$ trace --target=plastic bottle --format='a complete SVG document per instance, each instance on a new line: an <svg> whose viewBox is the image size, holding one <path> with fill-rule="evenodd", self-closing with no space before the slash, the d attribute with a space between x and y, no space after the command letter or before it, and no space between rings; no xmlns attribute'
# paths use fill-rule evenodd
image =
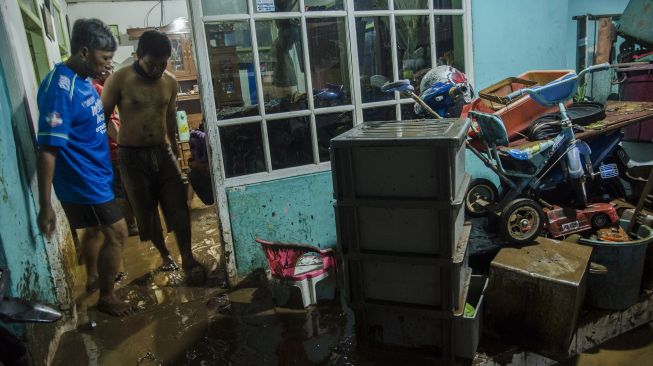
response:
<svg viewBox="0 0 653 366"><path fill-rule="evenodd" d="M176 114L177 126L178 130L179 140L183 142L187 142L190 137L189 124L188 126L187 115L184 110L179 110Z"/></svg>

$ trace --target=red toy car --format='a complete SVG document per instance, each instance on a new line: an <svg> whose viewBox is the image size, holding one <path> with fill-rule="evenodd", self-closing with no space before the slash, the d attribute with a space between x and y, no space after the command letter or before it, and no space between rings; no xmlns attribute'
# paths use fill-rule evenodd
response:
<svg viewBox="0 0 653 366"><path fill-rule="evenodd" d="M580 232L591 229L598 229L606 227L618 222L619 218L615 206L609 203L595 203L588 206L584 209L573 209L556 206L552 209L546 208L544 210L548 220L544 223L544 228L549 231L552 237L556 238L571 234Z"/></svg>

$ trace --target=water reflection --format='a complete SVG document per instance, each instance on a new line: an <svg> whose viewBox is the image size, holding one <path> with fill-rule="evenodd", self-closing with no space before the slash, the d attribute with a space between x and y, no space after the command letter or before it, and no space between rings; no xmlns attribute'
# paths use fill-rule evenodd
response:
<svg viewBox="0 0 653 366"><path fill-rule="evenodd" d="M351 314L343 309L338 301L324 302L317 306L304 310L297 310L274 307L270 292L266 285L254 288L241 288L230 293L231 311L227 316L218 315L208 327L205 334L198 342L187 349L182 357L173 364L186 365L302 365L345 364L349 354L353 349L351 333L353 324Z"/></svg>

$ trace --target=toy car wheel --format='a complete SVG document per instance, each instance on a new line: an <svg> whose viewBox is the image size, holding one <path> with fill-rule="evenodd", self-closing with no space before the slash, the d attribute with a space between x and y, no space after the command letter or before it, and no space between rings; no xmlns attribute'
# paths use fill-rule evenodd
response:
<svg viewBox="0 0 653 366"><path fill-rule="evenodd" d="M481 217L486 215L490 206L496 203L498 195L498 191L495 185L487 179L476 179L471 182L465 197L465 210L468 215L472 217Z"/></svg>
<svg viewBox="0 0 653 366"><path fill-rule="evenodd" d="M584 208L588 206L588 201L586 189L584 180L581 176L581 178L572 178L570 182L575 196L575 200L577 208Z"/></svg>
<svg viewBox="0 0 653 366"><path fill-rule="evenodd" d="M531 242L540 234L543 228L545 216L540 206L534 200L527 198L520 198L510 202L502 211L500 219L500 234L503 239L510 244L523 244Z"/></svg>
<svg viewBox="0 0 653 366"><path fill-rule="evenodd" d="M606 227L610 224L610 221L609 216L603 213L597 213L592 217L591 222L593 228L598 229Z"/></svg>

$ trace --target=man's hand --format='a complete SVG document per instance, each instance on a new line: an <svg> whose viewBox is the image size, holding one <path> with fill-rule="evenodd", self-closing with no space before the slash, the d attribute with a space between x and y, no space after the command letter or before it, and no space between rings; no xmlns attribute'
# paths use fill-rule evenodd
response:
<svg viewBox="0 0 653 366"><path fill-rule="evenodd" d="M51 237L55 229L56 225L56 216L53 209L51 205L46 205L41 207L38 217L38 225L40 229L47 237Z"/></svg>
<svg viewBox="0 0 653 366"><path fill-rule="evenodd" d="M40 229L46 236L50 237L54 231L56 224L56 218L51 201L51 188L55 167L56 157L59 150L55 147L42 146L39 148L38 163L38 174L39 192L40 210L37 221Z"/></svg>

